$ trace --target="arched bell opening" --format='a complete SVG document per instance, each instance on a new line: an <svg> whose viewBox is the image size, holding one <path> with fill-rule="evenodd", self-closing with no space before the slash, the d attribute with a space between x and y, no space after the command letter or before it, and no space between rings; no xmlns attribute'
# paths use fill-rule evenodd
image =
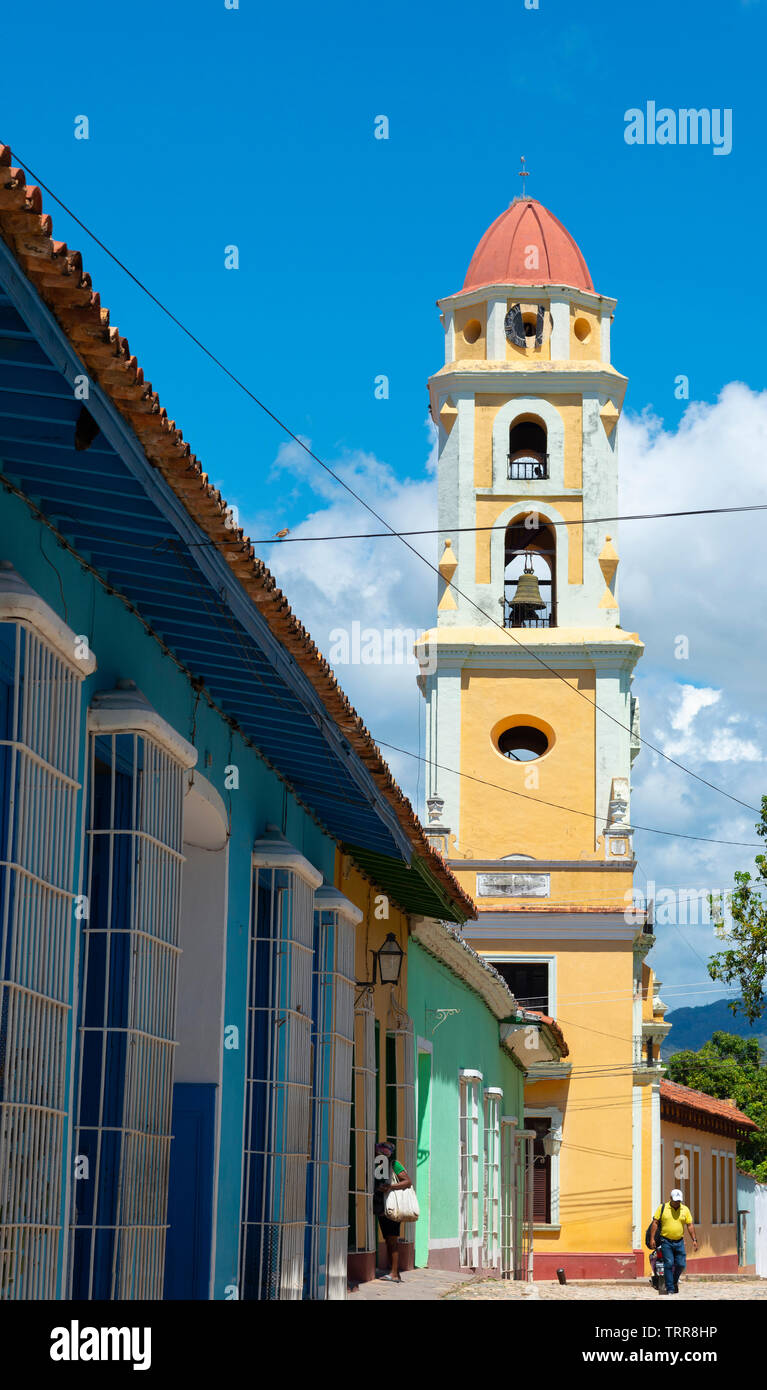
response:
<svg viewBox="0 0 767 1390"><path fill-rule="evenodd" d="M549 478L548 444L546 427L542 420L533 416L525 416L516 419L509 428L508 479L529 481Z"/></svg>
<svg viewBox="0 0 767 1390"><path fill-rule="evenodd" d="M527 628L556 627L556 542L554 529L549 523L541 521L534 531L525 526L525 517L517 517L507 527L505 540L504 585L503 605L505 626Z"/></svg>

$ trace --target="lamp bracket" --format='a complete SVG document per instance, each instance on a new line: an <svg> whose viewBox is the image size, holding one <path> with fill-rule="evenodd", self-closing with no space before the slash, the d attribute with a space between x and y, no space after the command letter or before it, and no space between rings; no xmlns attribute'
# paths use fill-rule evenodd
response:
<svg viewBox="0 0 767 1390"><path fill-rule="evenodd" d="M439 1008L435 1009L429 1009L425 1010L426 1014L434 1017L438 1020L431 1029L432 1036L442 1024L446 1021L448 1017L460 1014L462 1011L457 1008Z"/></svg>

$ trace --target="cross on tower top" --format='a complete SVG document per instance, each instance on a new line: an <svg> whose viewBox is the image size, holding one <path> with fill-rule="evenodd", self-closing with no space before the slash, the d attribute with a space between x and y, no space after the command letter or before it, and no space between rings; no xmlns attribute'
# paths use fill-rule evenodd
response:
<svg viewBox="0 0 767 1390"><path fill-rule="evenodd" d="M523 180L529 177L529 171L525 168L526 162L524 156L520 156L522 167L518 174ZM526 186L523 182L522 189L522 197L527 199L528 195L526 190Z"/></svg>

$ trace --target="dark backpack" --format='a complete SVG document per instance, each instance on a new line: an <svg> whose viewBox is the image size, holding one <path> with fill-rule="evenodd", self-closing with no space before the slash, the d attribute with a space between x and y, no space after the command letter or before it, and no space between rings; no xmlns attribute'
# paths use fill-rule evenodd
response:
<svg viewBox="0 0 767 1390"><path fill-rule="evenodd" d="M648 1225L645 1235L645 1245L650 1250L657 1248L657 1236L656 1239L656 1243L651 1243L650 1234L653 1222L651 1221L650 1225ZM667 1204L664 1204L661 1209L661 1215L658 1222L658 1235L662 1224L663 1215Z"/></svg>

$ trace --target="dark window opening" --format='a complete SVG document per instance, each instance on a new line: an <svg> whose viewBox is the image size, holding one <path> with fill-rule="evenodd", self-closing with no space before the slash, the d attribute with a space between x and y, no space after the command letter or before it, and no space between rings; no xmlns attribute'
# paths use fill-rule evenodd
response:
<svg viewBox="0 0 767 1390"><path fill-rule="evenodd" d="M536 1136L533 1142L533 1225L551 1225L551 1157L545 1154L544 1139L551 1127L551 1120L547 1118L525 1118L525 1127L535 1131Z"/></svg>
<svg viewBox="0 0 767 1390"><path fill-rule="evenodd" d="M498 750L511 760L524 762L536 759L544 754L549 746L549 740L546 734L540 729L524 725L517 725L504 731L498 739Z"/></svg>
<svg viewBox="0 0 767 1390"><path fill-rule="evenodd" d="M535 962L530 963L518 962L493 962L495 968L503 977L521 1007L534 1010L549 1016L549 969L547 963Z"/></svg>
<svg viewBox="0 0 767 1390"><path fill-rule="evenodd" d="M531 480L548 478L547 430L540 422L533 420L522 420L510 426L508 462L508 477L512 479Z"/></svg>

